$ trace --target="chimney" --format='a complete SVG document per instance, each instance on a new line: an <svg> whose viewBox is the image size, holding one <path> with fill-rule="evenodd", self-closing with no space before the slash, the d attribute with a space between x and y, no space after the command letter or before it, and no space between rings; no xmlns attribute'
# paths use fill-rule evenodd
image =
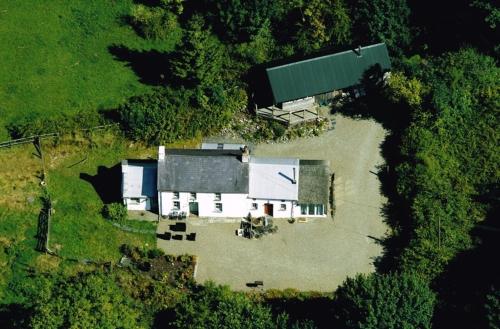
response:
<svg viewBox="0 0 500 329"><path fill-rule="evenodd" d="M158 153L158 160L160 160L160 161L165 159L165 147L163 146L159 146Z"/></svg>
<svg viewBox="0 0 500 329"><path fill-rule="evenodd" d="M248 147L246 145L241 149L242 151L241 161L244 163L248 163L250 155Z"/></svg>
<svg viewBox="0 0 500 329"><path fill-rule="evenodd" d="M362 52L362 47L359 45L357 49L354 50L354 51L358 57L361 57L362 55L361 50Z"/></svg>

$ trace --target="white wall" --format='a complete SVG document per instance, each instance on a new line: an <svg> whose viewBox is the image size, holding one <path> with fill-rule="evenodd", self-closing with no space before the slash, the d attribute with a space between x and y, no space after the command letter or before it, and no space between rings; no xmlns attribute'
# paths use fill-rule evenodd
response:
<svg viewBox="0 0 500 329"><path fill-rule="evenodd" d="M264 205L268 203L273 205L273 218L290 218L294 214L294 210L292 206L292 201L286 201L282 202L281 200L264 200L258 199L254 200L252 199L248 199L248 206L250 210L252 203L257 203L257 209L249 211L253 217L258 217L265 216L264 210L266 209ZM285 210L281 210L281 204L285 204Z"/></svg>
<svg viewBox="0 0 500 329"><path fill-rule="evenodd" d="M124 198L123 201L124 205L126 206L127 210L138 210L140 211L151 210L151 202L150 198L141 198L139 204L135 201L131 200L131 198Z"/></svg>
<svg viewBox="0 0 500 329"><path fill-rule="evenodd" d="M198 202L198 215L201 217L213 217L218 218L231 217L235 218L242 217L246 217L249 213L254 217L259 217L264 216L265 204L269 203L273 205L273 218L308 217L326 217L326 215L301 215L301 209L299 205L295 205L293 201L271 200L266 200L249 198L247 194L240 194L222 193L220 201L215 201L215 193L197 193L195 202ZM177 200L180 204L180 209L177 211L182 211L189 215L190 193L182 192L179 193L179 199L173 199L173 192L161 192L161 215L167 216L173 211L173 202ZM215 203L222 203L223 212L218 212L215 207ZM257 209L252 209L252 203L257 203ZM281 204L285 204L285 210L281 210Z"/></svg>
<svg viewBox="0 0 500 329"><path fill-rule="evenodd" d="M196 200L190 200L190 193L184 192L179 192L179 199L173 199L174 193L172 192L161 192L161 215L167 215L174 211L173 207L174 201L178 201L180 203L180 207L179 211L183 211L189 214L189 202L198 202L198 215L201 217L243 217L247 215L250 207L247 204L247 194L221 194L221 201L215 201L215 193L196 193ZM215 207L215 203L222 203L222 212L217 211Z"/></svg>

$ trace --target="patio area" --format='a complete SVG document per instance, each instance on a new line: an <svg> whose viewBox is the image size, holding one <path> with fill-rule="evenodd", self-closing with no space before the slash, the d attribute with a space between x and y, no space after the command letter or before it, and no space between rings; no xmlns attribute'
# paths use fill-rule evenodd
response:
<svg viewBox="0 0 500 329"><path fill-rule="evenodd" d="M158 234L171 233L170 240L158 239L158 247L171 255L192 254L198 256L198 267L196 273L196 281L202 283L208 280L227 285L236 290L250 290L254 281L263 281L263 289L275 288L283 289L292 287L301 290L332 291L349 275L353 275L358 272L370 272L373 266L365 262L366 252L376 246L374 240L362 234L334 224L331 219L310 219L305 223L296 222L291 224L284 220L275 220L274 224L278 226L278 232L258 239L250 239L237 236L235 231L240 227L239 223L208 223L202 219L189 219L183 232L172 231L172 225L180 225L170 220L161 221L158 227ZM195 240L188 239L195 232Z"/></svg>

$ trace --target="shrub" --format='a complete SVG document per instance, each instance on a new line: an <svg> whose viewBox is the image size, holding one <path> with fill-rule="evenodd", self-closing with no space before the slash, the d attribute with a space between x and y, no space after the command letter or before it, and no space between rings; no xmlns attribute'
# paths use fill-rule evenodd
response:
<svg viewBox="0 0 500 329"><path fill-rule="evenodd" d="M106 204L103 208L102 214L106 219L119 222L123 221L127 219L127 210L125 206L123 204L119 203L113 203L109 204Z"/></svg>
<svg viewBox="0 0 500 329"><path fill-rule="evenodd" d="M164 251L160 249L156 248L150 250L148 250L147 254L148 258L152 259L160 257L165 255Z"/></svg>
<svg viewBox="0 0 500 329"><path fill-rule="evenodd" d="M367 276L359 275L354 278L349 278L336 290L335 302L336 316L342 328L371 328L375 329L390 328L430 328L435 300L435 296L426 282L414 274L404 274L397 274L381 275L375 274Z"/></svg>
<svg viewBox="0 0 500 329"><path fill-rule="evenodd" d="M133 7L131 15L133 24L138 31L147 39L154 39L165 40L173 30L175 30L178 26L177 16L173 13L160 7L148 7L140 4Z"/></svg>
<svg viewBox="0 0 500 329"><path fill-rule="evenodd" d="M39 114L33 114L23 117L17 119L6 126L11 138L15 139L48 133L69 134L75 132L76 130L87 129L108 123L98 112L82 111L75 114L62 114L50 117L46 117Z"/></svg>

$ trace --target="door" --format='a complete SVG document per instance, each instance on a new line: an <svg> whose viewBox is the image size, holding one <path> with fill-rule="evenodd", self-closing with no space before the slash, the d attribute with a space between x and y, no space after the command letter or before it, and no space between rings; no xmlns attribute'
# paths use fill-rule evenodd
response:
<svg viewBox="0 0 500 329"><path fill-rule="evenodd" d="M189 202L189 210L190 214L195 215L199 215L198 204L198 202Z"/></svg>
<svg viewBox="0 0 500 329"><path fill-rule="evenodd" d="M273 216L273 204L266 203L265 205L264 203L264 212L266 215Z"/></svg>

